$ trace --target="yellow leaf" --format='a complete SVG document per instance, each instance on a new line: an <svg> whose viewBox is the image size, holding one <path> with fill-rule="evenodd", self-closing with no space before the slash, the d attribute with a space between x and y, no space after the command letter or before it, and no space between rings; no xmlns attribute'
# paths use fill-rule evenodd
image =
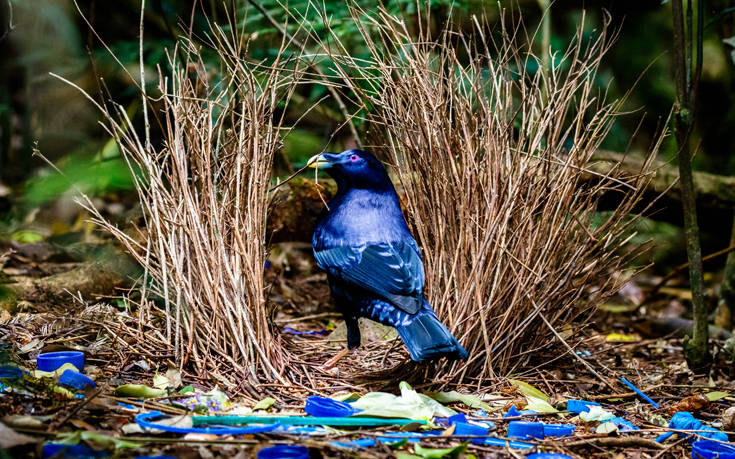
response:
<svg viewBox="0 0 735 459"><path fill-rule="evenodd" d="M608 342L636 342L640 340L640 337L633 335L620 334L616 333L612 333L607 335L606 340Z"/></svg>
<svg viewBox="0 0 735 459"><path fill-rule="evenodd" d="M519 380L509 379L510 383L517 388L520 393L527 397L533 397L548 402L548 396L538 389L532 385Z"/></svg>

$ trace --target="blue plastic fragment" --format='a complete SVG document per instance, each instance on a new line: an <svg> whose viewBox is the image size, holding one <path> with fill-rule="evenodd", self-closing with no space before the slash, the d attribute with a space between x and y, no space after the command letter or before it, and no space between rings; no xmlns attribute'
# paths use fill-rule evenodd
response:
<svg viewBox="0 0 735 459"><path fill-rule="evenodd" d="M544 435L550 437L561 437L568 436L573 434L575 429L574 425L568 424L544 424Z"/></svg>
<svg viewBox="0 0 735 459"><path fill-rule="evenodd" d="M75 445L59 443L47 443L43 445L42 456L44 459L51 458L87 459L107 458L108 454L103 451L98 451L83 445Z"/></svg>
<svg viewBox="0 0 735 459"><path fill-rule="evenodd" d="M454 424L458 422L466 423L467 421L466 415L462 413L458 413L448 418L447 420L450 425Z"/></svg>
<svg viewBox="0 0 735 459"><path fill-rule="evenodd" d="M59 378L59 383L66 386L72 387L78 390L84 391L88 386L93 388L97 386L94 381L90 378L85 375L73 370L67 369Z"/></svg>
<svg viewBox="0 0 735 459"><path fill-rule="evenodd" d="M519 449L529 449L534 447L535 445L528 443L501 438L493 437L490 437L482 439L473 439L472 442L474 444L490 446L494 446L509 447Z"/></svg>
<svg viewBox="0 0 735 459"><path fill-rule="evenodd" d="M573 459L572 457L564 454L558 453L534 453L527 456L526 455L526 459Z"/></svg>
<svg viewBox="0 0 735 459"><path fill-rule="evenodd" d="M644 400L656 408L658 408L659 404L654 401L634 385L629 381L625 378L621 378L621 381L637 394Z"/></svg>
<svg viewBox="0 0 735 459"><path fill-rule="evenodd" d="M288 327L284 327L283 331L290 334L301 335L322 335L326 334L326 329L322 328L321 330L317 330L301 331L293 329Z"/></svg>
<svg viewBox="0 0 735 459"><path fill-rule="evenodd" d="M155 419L166 415L158 411L152 411L150 412L137 414L135 418L137 424L143 428L151 428L174 433L199 433L219 435L231 435L254 434L272 431L279 427L279 424L273 424L243 427L181 427L171 426L150 422L149 419Z"/></svg>
<svg viewBox="0 0 735 459"><path fill-rule="evenodd" d="M611 422L617 426L621 432L640 430L640 429L630 422L620 417L615 417L608 420L608 422Z"/></svg>
<svg viewBox="0 0 735 459"><path fill-rule="evenodd" d="M698 436L726 442L729 440L727 434L719 430L709 426L704 425L689 412L678 412L673 415L669 424L669 428L679 430L693 430L702 431L697 433ZM694 441L695 437L684 433L668 432L656 438L655 442L662 442L675 434L685 438L689 437L689 442Z"/></svg>
<svg viewBox="0 0 735 459"><path fill-rule="evenodd" d="M735 459L735 446L733 446L709 440L700 440L694 442L692 446L692 459Z"/></svg>
<svg viewBox="0 0 735 459"><path fill-rule="evenodd" d="M80 371L84 370L84 353L79 351L59 351L39 354L36 359L37 363L37 369L43 371L50 372L54 371L62 366L66 363L70 363Z"/></svg>
<svg viewBox="0 0 735 459"><path fill-rule="evenodd" d="M453 435L460 436L466 435L469 436L485 436L489 435L489 429L485 427L478 425L465 422L458 422L454 423L455 428L453 434Z"/></svg>
<svg viewBox="0 0 735 459"><path fill-rule="evenodd" d="M118 405L130 410L137 410L137 407L131 404L124 403L122 402L118 402Z"/></svg>
<svg viewBox="0 0 735 459"><path fill-rule="evenodd" d="M566 410L570 411L570 412L578 414L583 412L587 412L590 410L590 406L600 406L600 404L596 402L593 402L581 400L567 400Z"/></svg>
<svg viewBox="0 0 735 459"><path fill-rule="evenodd" d="M308 415L318 417L345 417L353 415L363 410L361 410L354 408L348 403L338 401L328 398L317 396L311 396L306 399L305 411Z"/></svg>
<svg viewBox="0 0 735 459"><path fill-rule="evenodd" d="M525 439L535 438L538 439L543 439L545 435L544 432L544 424L540 422L524 421L511 421L508 425L508 437L512 438Z"/></svg>
<svg viewBox="0 0 735 459"><path fill-rule="evenodd" d="M359 439L348 441L341 442L337 441L330 442L331 446L342 448L347 448L351 449L356 448L368 448L376 445L378 443L374 440L369 438Z"/></svg>
<svg viewBox="0 0 735 459"><path fill-rule="evenodd" d="M503 417L505 418L508 417L513 417L520 416L521 414L521 412L516 409L515 405L511 405L511 406L507 412Z"/></svg>
<svg viewBox="0 0 735 459"><path fill-rule="evenodd" d="M510 438L529 439L531 438L542 439L548 436L553 437L562 437L574 434L574 426L570 424L546 424L541 422L519 421L511 421L508 425L508 435Z"/></svg>
<svg viewBox="0 0 735 459"><path fill-rule="evenodd" d="M306 447L295 445L277 445L270 447L259 450L256 458L261 459L308 459L309 455L309 451Z"/></svg>

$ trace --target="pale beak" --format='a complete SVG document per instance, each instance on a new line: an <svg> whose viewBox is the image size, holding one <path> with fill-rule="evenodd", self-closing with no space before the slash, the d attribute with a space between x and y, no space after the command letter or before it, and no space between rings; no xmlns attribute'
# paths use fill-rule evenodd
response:
<svg viewBox="0 0 735 459"><path fill-rule="evenodd" d="M322 169L331 167L332 163L320 154L312 156L307 163L308 167L313 168L318 168Z"/></svg>

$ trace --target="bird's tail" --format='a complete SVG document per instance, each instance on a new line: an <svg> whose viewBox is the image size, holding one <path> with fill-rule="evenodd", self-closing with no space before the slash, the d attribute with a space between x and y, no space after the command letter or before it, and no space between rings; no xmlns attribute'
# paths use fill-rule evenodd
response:
<svg viewBox="0 0 735 459"><path fill-rule="evenodd" d="M397 327L398 333L409 351L412 360L419 362L438 359L444 356L451 360L464 359L468 356L466 351L435 315L433 311L429 310L416 317L410 324Z"/></svg>

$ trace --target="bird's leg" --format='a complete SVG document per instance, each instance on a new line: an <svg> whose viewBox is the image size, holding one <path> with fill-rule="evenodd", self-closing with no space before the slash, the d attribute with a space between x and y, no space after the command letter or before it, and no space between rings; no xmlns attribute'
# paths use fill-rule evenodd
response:
<svg viewBox="0 0 735 459"><path fill-rule="evenodd" d="M361 339L359 327L357 319L352 317L345 317L345 321L347 333L347 341L348 345L347 348L340 351L333 357L326 362L323 366L324 369L330 369L335 366L337 362L349 354L353 350L358 347L359 347Z"/></svg>

